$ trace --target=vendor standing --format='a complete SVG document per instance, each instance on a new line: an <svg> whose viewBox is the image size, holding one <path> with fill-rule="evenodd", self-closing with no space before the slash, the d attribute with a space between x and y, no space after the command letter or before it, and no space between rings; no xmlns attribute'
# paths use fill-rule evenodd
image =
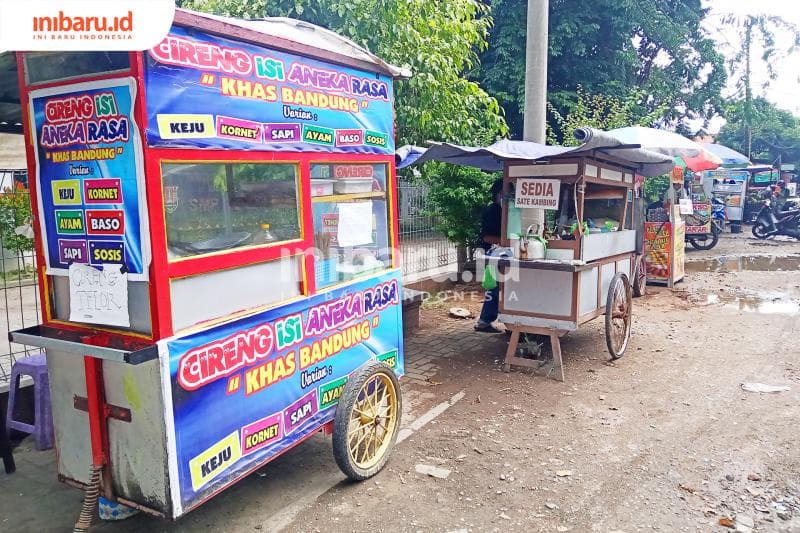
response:
<svg viewBox="0 0 800 533"><path fill-rule="evenodd" d="M490 188L492 203L484 208L481 219L480 236L481 245L486 253L494 245L500 245L502 228L502 201L503 183L502 179L497 179ZM494 288L486 291L485 298L479 318L474 328L477 332L500 333L505 331L498 328L493 324L498 318L499 285Z"/></svg>

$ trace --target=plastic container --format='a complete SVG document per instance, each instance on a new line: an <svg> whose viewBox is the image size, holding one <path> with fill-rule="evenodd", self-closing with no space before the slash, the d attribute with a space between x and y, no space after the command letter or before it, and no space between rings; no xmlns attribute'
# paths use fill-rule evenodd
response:
<svg viewBox="0 0 800 533"><path fill-rule="evenodd" d="M339 274L337 270L338 260L335 256L334 258L322 259L316 259L315 264L315 272L316 286L319 288L334 284L339 281Z"/></svg>
<svg viewBox="0 0 800 533"><path fill-rule="evenodd" d="M336 180L330 179L310 179L311 189L311 195L312 197L333 195L334 181Z"/></svg>
<svg viewBox="0 0 800 533"><path fill-rule="evenodd" d="M334 189L336 193L341 194L367 193L372 191L372 179L342 179L340 180L336 180L334 184Z"/></svg>

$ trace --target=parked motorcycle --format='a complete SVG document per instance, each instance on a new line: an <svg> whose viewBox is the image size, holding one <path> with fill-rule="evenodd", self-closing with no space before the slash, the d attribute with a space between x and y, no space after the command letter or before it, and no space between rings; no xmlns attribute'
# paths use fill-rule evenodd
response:
<svg viewBox="0 0 800 533"><path fill-rule="evenodd" d="M761 207L756 216L752 229L753 236L761 240L778 235L785 235L800 240L800 207L795 203L787 203L781 211L774 213L772 207L773 199L765 199Z"/></svg>
<svg viewBox="0 0 800 533"><path fill-rule="evenodd" d="M725 203L717 198L712 198L711 227L711 234L686 234L686 241L694 248L698 250L709 250L715 247L719 240L719 236L723 231L725 226L726 216Z"/></svg>

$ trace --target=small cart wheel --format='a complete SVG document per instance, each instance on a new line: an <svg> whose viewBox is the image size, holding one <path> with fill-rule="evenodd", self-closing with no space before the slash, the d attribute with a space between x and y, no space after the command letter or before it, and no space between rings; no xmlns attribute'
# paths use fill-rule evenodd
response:
<svg viewBox="0 0 800 533"><path fill-rule="evenodd" d="M634 267L632 289L634 297L642 297L646 292L647 277L646 264L643 255L638 255L635 260Z"/></svg>
<svg viewBox="0 0 800 533"><path fill-rule="evenodd" d="M624 273L617 273L612 279L609 286L606 305L605 324L607 347L612 359L616 360L623 356L628 344L631 335L632 295L631 287L627 277Z"/></svg>
<svg viewBox="0 0 800 533"><path fill-rule="evenodd" d="M335 459L340 469L352 480L361 481L371 477L381 470L387 461L398 434L402 404L399 383L394 371L386 364L376 361L371 361L353 373L348 380L337 406L333 426L333 450Z"/></svg>

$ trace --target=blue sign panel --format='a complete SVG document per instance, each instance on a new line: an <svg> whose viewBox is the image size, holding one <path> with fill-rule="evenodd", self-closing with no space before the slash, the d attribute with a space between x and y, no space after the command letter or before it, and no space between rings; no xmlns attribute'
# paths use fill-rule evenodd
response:
<svg viewBox="0 0 800 533"><path fill-rule="evenodd" d="M351 373L370 360L377 359L392 367L399 376L403 373L400 271L391 272L281 307L165 342L168 352L180 504L185 511L333 420L336 406Z"/></svg>
<svg viewBox="0 0 800 533"><path fill-rule="evenodd" d="M390 77L340 66L174 26L169 35L157 46L148 52L145 71L148 122L147 137L149 145L159 146L250 150L394 154L392 101L392 81Z"/></svg>
<svg viewBox="0 0 800 533"><path fill-rule="evenodd" d="M82 83L31 92L31 110L36 137L37 177L40 218L48 273L66 275L71 262L86 263L98 266L106 264L125 264L131 280L146 279L149 262L149 244L143 197L139 177L143 175L141 163L141 141L133 116L135 85L131 78Z"/></svg>

